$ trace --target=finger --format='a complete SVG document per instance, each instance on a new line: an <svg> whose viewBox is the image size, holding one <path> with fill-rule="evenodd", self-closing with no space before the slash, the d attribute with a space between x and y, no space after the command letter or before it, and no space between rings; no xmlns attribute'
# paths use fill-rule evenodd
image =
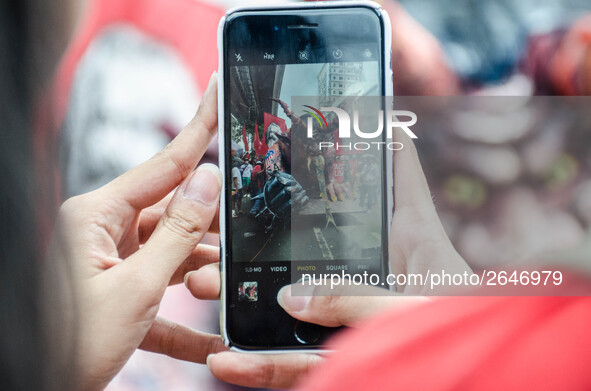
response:
<svg viewBox="0 0 591 391"><path fill-rule="evenodd" d="M222 381L248 387L281 389L293 387L299 379L321 363L323 358L315 354L253 355L230 352L222 352L207 357L207 364L212 374Z"/></svg>
<svg viewBox="0 0 591 391"><path fill-rule="evenodd" d="M215 264L219 269L219 260L220 250L218 246L215 246L203 244L199 244L189 257L185 260L175 272L170 280L169 285L175 285L184 281L186 274L199 270L209 264Z"/></svg>
<svg viewBox="0 0 591 391"><path fill-rule="evenodd" d="M167 286L174 273L193 252L210 225L218 206L222 178L219 169L211 164L203 164L179 187L150 238L139 250L128 258L120 265L132 268L134 273L140 273L150 281Z"/></svg>
<svg viewBox="0 0 591 391"><path fill-rule="evenodd" d="M394 139L404 145L404 149L394 152L393 162L394 170L394 221L411 221L423 232L433 232L432 236L441 240L442 243L448 243L449 241L435 209L432 196L413 141L401 128L394 128ZM408 271L408 255L416 247L416 243L401 242L399 233L394 225L390 231L389 245L391 269L392 273L403 274Z"/></svg>
<svg viewBox="0 0 591 391"><path fill-rule="evenodd" d="M402 129L396 128L394 131L394 137L396 141L401 142L405 147L401 150L394 152L394 189L395 205L396 211L405 208L411 208L413 211L421 213L427 217L437 217L431 193L419 159L417 151L413 141Z"/></svg>
<svg viewBox="0 0 591 391"><path fill-rule="evenodd" d="M220 296L221 280L220 276L219 263L213 263L202 267L198 270L190 272L185 276L185 285L194 297L201 300L217 300Z"/></svg>
<svg viewBox="0 0 591 391"><path fill-rule="evenodd" d="M164 149L149 160L114 180L102 189L113 198L124 201L138 211L154 204L163 198L183 181L186 177L197 165L217 130L217 92L216 75L214 71L195 116L182 132Z"/></svg>
<svg viewBox="0 0 591 391"><path fill-rule="evenodd" d="M147 241L159 222L175 193L171 191L168 195L155 204L141 211L138 226L138 239L140 244L143 244Z"/></svg>
<svg viewBox="0 0 591 391"><path fill-rule="evenodd" d="M347 287L347 290L331 289L322 290L322 287L306 286L298 285L293 293L291 284L278 291L277 299L281 307L291 316L300 320L328 327L353 326L358 322L370 316L386 310L400 310L425 303L428 299L416 296L404 296L384 295L385 290L368 286L360 287ZM304 289L311 294L304 296L299 294L305 294Z"/></svg>
<svg viewBox="0 0 591 391"><path fill-rule="evenodd" d="M139 347L143 350L166 355L181 360L204 364L208 355L228 350L224 344L220 336L196 331L160 317L157 317Z"/></svg>
<svg viewBox="0 0 591 391"><path fill-rule="evenodd" d="M156 204L150 207L145 209L141 212L139 225L138 226L138 236L140 244L144 244L149 238L153 232L165 211L168 204L172 198L172 193ZM209 233L219 233L219 204L216 213L208 230Z"/></svg>

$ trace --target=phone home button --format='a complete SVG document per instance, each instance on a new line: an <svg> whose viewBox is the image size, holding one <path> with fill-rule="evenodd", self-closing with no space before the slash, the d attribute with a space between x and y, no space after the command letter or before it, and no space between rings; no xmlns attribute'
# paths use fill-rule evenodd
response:
<svg viewBox="0 0 591 391"><path fill-rule="evenodd" d="M320 339L322 332L323 327L307 322L297 321L294 327L294 335L297 341L303 344L307 345L316 343Z"/></svg>

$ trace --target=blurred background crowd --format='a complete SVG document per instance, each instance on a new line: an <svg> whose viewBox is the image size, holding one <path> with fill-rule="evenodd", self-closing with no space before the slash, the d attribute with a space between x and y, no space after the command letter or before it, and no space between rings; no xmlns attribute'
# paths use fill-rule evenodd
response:
<svg viewBox="0 0 591 391"><path fill-rule="evenodd" d="M587 0L399 0L384 0L381 5L390 12L393 28L393 50L394 88L396 95L423 98L399 98L399 106L419 112L417 146L444 225L460 253L476 269L512 262L551 259L591 259L591 116L589 112L591 89L591 3ZM98 187L143 161L164 147L191 118L212 72L217 68L216 34L219 20L229 7L245 4L236 0L73 0L67 10L71 23L60 33L69 47L58 68L49 97L56 109L55 128L38 135L44 144L59 147L61 177L57 180L63 199ZM162 390L239 389L215 381L206 368L139 351L107 389L113 391ZM218 332L217 303L198 302L181 287L174 287L166 295L160 310L166 317L206 331ZM217 162L217 140L213 141L204 160ZM209 236L206 240L217 244L217 237ZM255 1L248 4L263 4L269 1Z"/></svg>

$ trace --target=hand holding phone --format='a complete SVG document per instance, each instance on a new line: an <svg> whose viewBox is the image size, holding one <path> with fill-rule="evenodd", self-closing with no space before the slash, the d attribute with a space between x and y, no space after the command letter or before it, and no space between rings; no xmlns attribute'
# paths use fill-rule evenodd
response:
<svg viewBox="0 0 591 391"><path fill-rule="evenodd" d="M395 191L395 200L398 210L393 219L390 235L390 261L393 273L426 273L429 268L432 272L443 269L447 271L460 273L470 268L456 252L444 230L435 208L422 168L412 141L402 132L397 132L394 138L405 143L405 149L395 153L394 173L397 185L405 191ZM301 377L330 357L317 354L292 353L288 354L245 354L237 352L222 352L208 356L207 364L212 373L220 380L249 387L288 388L300 381ZM414 306L426 303L429 299L419 296L403 296L418 293L409 291L410 286L406 291L394 292L389 295L368 296L366 292L358 296L314 296L305 301L302 309L300 299L294 307L286 287L278 294L284 295L279 301L283 309L293 317L308 322L331 326L340 325L363 327L363 320L384 311L404 311ZM186 280L186 285L193 295L200 299L214 299L220 296L220 273L218 265L211 264L191 273ZM430 259L432 264L424 263L423 259Z"/></svg>

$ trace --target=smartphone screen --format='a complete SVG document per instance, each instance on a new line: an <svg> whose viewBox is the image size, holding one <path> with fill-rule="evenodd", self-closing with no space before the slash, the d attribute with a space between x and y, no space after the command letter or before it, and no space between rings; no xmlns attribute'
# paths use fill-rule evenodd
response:
<svg viewBox="0 0 591 391"><path fill-rule="evenodd" d="M246 350L273 349L284 350L320 347L334 330L296 321L281 309L276 300L279 289L307 275L375 273L383 277L387 260L387 212L384 149L354 147L356 139L339 140L338 116L321 108L342 107L353 97L385 95L384 25L375 9L361 7L264 11L240 11L229 16L224 27L224 160L226 181L224 198L226 243L222 243L222 260L225 264L225 319L226 337L233 346Z"/></svg>

